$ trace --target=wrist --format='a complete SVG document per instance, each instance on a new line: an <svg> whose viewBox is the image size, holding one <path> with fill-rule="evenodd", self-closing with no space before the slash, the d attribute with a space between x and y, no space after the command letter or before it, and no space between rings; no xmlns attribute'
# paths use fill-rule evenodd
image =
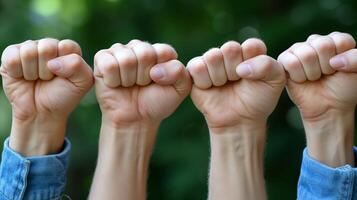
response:
<svg viewBox="0 0 357 200"><path fill-rule="evenodd" d="M221 194L225 194L226 199L265 199L266 195L264 183L263 166L263 162L266 132L266 124L246 125L243 126L235 126L216 129L210 129L211 151L210 182L210 190L209 199L221 199Z"/></svg>
<svg viewBox="0 0 357 200"><path fill-rule="evenodd" d="M332 109L319 116L313 118L305 119L303 118L307 141L307 146L308 152L310 156L318 161L327 165L331 167L337 167L342 166L347 164L354 166L353 142L354 140L354 107L349 109Z"/></svg>
<svg viewBox="0 0 357 200"><path fill-rule="evenodd" d="M66 127L66 123L67 123L65 118L43 117L38 117L30 119L22 120L13 117L10 137L9 144L10 148L24 156L39 156L43 155L54 154L60 152L63 146L65 134Z"/></svg>
<svg viewBox="0 0 357 200"><path fill-rule="evenodd" d="M129 153L138 153L142 155L150 154L156 138L156 134L160 123L146 122L135 122L123 124L114 124L108 121L103 118L102 123L100 136L99 147L99 153L100 155L102 150L112 152L118 151L119 147L123 151Z"/></svg>
<svg viewBox="0 0 357 200"><path fill-rule="evenodd" d="M265 145L266 135L266 124L262 124L250 125L246 124L244 125L240 125L234 126L209 129L210 133L210 139L212 151L211 150L212 156L216 153L219 154L223 154L227 151L234 151L239 156L249 158L247 161L251 158L252 159L260 160L263 155Z"/></svg>
<svg viewBox="0 0 357 200"><path fill-rule="evenodd" d="M227 126L211 126L209 123L208 126L210 134L247 134L251 135L255 133L259 135L257 136L265 137L266 126L267 122L268 121L265 120L261 121L247 121Z"/></svg>
<svg viewBox="0 0 357 200"><path fill-rule="evenodd" d="M114 125L103 118L103 121L101 129L99 145L98 160L95 174L90 196L97 200L96 195L102 194L108 198L105 199L114 199L120 196L124 199L140 199L144 200L146 197L146 186L149 162L157 131L159 124L155 123L140 122L123 124L120 125L116 124Z"/></svg>

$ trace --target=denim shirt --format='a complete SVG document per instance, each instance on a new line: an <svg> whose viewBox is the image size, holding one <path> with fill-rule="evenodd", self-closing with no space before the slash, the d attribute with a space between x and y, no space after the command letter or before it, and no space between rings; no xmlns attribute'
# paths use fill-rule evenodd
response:
<svg viewBox="0 0 357 200"><path fill-rule="evenodd" d="M303 154L303 158L300 176L298 186L298 199L301 200L357 200L357 168L354 168L349 165L342 166L337 168L332 168L320 163L309 156L306 148ZM357 148L354 148L355 162L357 161Z"/></svg>
<svg viewBox="0 0 357 200"><path fill-rule="evenodd" d="M66 181L66 173L68 165L68 162L71 145L68 139L65 139L63 150L58 154L42 156L24 157L9 148L9 139L6 139L4 143L4 147L2 155L2 159L0 167L0 200L57 200L62 198L64 192Z"/></svg>

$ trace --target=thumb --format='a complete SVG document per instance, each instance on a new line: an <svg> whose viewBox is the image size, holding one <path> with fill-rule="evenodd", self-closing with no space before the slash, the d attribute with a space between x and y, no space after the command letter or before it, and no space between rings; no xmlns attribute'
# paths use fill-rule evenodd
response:
<svg viewBox="0 0 357 200"><path fill-rule="evenodd" d="M357 72L357 49L352 49L340 54L339 54L335 56L330 59L330 64L332 68L338 71L349 72Z"/></svg>
<svg viewBox="0 0 357 200"><path fill-rule="evenodd" d="M270 57L265 55L261 55L250 59L238 65L236 69L237 74L241 77L243 78L255 80L261 80L265 81L269 83L278 84L285 84L286 76L283 68L277 61Z"/></svg>
<svg viewBox="0 0 357 200"><path fill-rule="evenodd" d="M91 69L88 65L83 59L82 57L76 54L70 54L53 59L48 62L47 65L50 71L54 74L60 77L66 78L76 86L84 90L88 90L93 84L93 74Z"/></svg>
<svg viewBox="0 0 357 200"><path fill-rule="evenodd" d="M182 63L180 61L176 60L172 60L164 63L160 63L154 66L150 71L150 76L152 80L156 83L160 85L173 85L176 90L180 95L184 96L188 95L191 89L191 80L189 75L186 69Z"/></svg>

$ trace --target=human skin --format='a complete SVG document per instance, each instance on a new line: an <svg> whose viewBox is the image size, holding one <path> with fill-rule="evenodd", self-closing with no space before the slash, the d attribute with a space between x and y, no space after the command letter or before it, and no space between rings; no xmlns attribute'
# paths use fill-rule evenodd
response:
<svg viewBox="0 0 357 200"><path fill-rule="evenodd" d="M67 119L69 115L78 104L80 100L93 85L93 74L91 69L81 57L81 48L76 42L69 40L64 40L60 41L56 39L47 38L35 41L29 40L22 43L8 46L4 51L1 58L2 64L0 70L3 80L3 87L6 95L12 106L12 124L9 145L10 148L24 156L37 156L57 153L61 151L63 145L65 134Z"/></svg>
<svg viewBox="0 0 357 200"><path fill-rule="evenodd" d="M286 81L285 74L282 66L274 59L266 55L266 45L259 39L249 39L241 45L232 41L225 43L222 47L209 50L202 56L192 59L187 66L194 82L191 94L192 101L205 118L209 129L211 145L211 157L209 181L209 200L266 199L263 170L263 157L265 144L267 119L276 106Z"/></svg>
<svg viewBox="0 0 357 200"><path fill-rule="evenodd" d="M357 101L357 51L355 48L356 43L352 36L346 33L334 32L326 36L316 35L311 35L305 42L297 43L292 46L281 54L277 60L283 65L289 76L287 83L287 87L289 95L300 111L306 133L308 154L316 160L331 167L339 167L347 164L354 166L353 144L354 138L354 112Z"/></svg>
<svg viewBox="0 0 357 200"><path fill-rule="evenodd" d="M166 44L151 44L137 40L133 40L125 45L117 43L107 49L99 51L95 56L94 60L95 68L94 72L97 98L102 112L102 124L100 133L98 159L95 174L90 193L88 198L95 200L99 199L114 200L119 198L129 200L146 200L146 185L149 161L155 141L158 128L163 119L171 115L190 92L192 86L190 76L182 63L177 60L177 53L172 47Z"/></svg>

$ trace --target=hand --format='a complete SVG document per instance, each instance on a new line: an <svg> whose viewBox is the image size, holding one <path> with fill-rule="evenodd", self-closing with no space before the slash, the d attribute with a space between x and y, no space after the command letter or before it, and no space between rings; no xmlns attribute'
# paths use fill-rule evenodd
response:
<svg viewBox="0 0 357 200"><path fill-rule="evenodd" d="M165 44L151 44L137 40L133 40L126 45L115 44L109 49L99 51L95 57L95 68L96 90L98 100L105 120L115 126L126 125L136 123L151 123L158 124L165 118L172 114L179 105L189 93L191 89L191 83L189 75L184 66L177 60L177 54L173 48Z"/></svg>
<svg viewBox="0 0 357 200"><path fill-rule="evenodd" d="M273 111L277 103L285 84L285 74L283 68L273 59L265 55L266 51L265 45L262 41L255 39L250 39L241 44L234 42L228 42L219 49L215 48L208 51L201 57L197 57L191 60L188 64L188 69L194 81L191 97L195 105L204 115L210 128L217 128L234 126L238 124L254 124L261 123L265 124L266 119Z"/></svg>
<svg viewBox="0 0 357 200"><path fill-rule="evenodd" d="M95 75L97 96L102 112L102 124L99 143L99 149L97 166L89 197L89 199L117 199L119 196L124 199L131 200L146 199L146 186L148 166L158 127L162 120L172 114L179 105L189 93L191 89L191 79L185 68L177 59L177 54L173 48L165 44L151 44L137 40L133 40L126 45L115 44L109 49L99 51L95 57Z"/></svg>
<svg viewBox="0 0 357 200"><path fill-rule="evenodd" d="M282 63L290 76L287 83L289 95L301 112L304 121L312 121L330 110L348 110L353 109L357 102L357 95L356 91L357 79L356 68L348 63L344 66L338 67L342 64L345 65L355 52L355 41L349 34L334 32L326 36L313 35L308 38L306 42L295 44L279 56L278 61ZM343 54L339 56L335 55Z"/></svg>
<svg viewBox="0 0 357 200"><path fill-rule="evenodd" d="M11 103L13 112L13 121L10 139L10 147L22 154L31 155L45 154L58 152L62 146L64 139L64 133L67 117L79 102L82 97L91 87L93 83L93 79L92 72L90 68L81 57L81 50L77 43L70 40L42 39L37 41L27 41L23 43L12 45L6 48L2 55L2 61L1 74L3 78L3 85L5 93Z"/></svg>
<svg viewBox="0 0 357 200"><path fill-rule="evenodd" d="M266 120L273 110L277 103L285 84L285 73L282 66L272 58L265 55L266 51L265 43L256 39L249 39L241 45L235 42L228 42L219 49L215 48L208 51L203 56L192 59L188 64L188 69L194 81L191 97L197 108L204 114L210 131L211 151L211 157L209 183L209 200L222 199L266 199L263 171L263 157L266 129Z"/></svg>
<svg viewBox="0 0 357 200"><path fill-rule="evenodd" d="M334 32L326 36L314 35L310 36L306 42L295 44L279 56L278 61L282 63L289 76L287 87L289 96L299 109L303 120L307 137L307 143L309 155L321 162L333 167L341 166L348 163L354 165L352 148L353 144L354 114L354 109L357 102L357 59L356 61L357 50L353 49L356 43L350 34Z"/></svg>

